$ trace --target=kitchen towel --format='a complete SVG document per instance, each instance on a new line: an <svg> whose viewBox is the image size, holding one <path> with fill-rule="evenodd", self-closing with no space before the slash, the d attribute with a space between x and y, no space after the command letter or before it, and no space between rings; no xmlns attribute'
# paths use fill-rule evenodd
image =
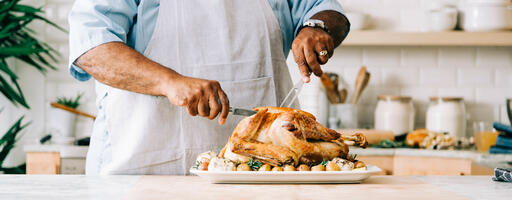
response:
<svg viewBox="0 0 512 200"><path fill-rule="evenodd" d="M512 136L512 126L509 126L498 122L494 122L493 125L494 129L497 129L495 130L500 131L509 136Z"/></svg>
<svg viewBox="0 0 512 200"><path fill-rule="evenodd" d="M494 145L496 146L491 146L489 150L489 153L492 154L512 154L512 148L506 147L507 146L502 146Z"/></svg>
<svg viewBox="0 0 512 200"><path fill-rule="evenodd" d="M504 146L512 149L512 136L503 134L501 134L497 136L496 143L497 146Z"/></svg>
<svg viewBox="0 0 512 200"><path fill-rule="evenodd" d="M495 176L493 178L494 181L511 182L512 182L512 169L496 168L494 170Z"/></svg>

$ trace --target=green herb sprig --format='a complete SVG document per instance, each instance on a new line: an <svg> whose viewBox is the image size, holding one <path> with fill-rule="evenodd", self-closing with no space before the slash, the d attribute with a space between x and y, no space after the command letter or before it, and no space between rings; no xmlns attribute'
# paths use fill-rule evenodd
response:
<svg viewBox="0 0 512 200"><path fill-rule="evenodd" d="M264 164L261 162L256 160L252 160L251 158L247 164L250 166L252 170L257 170Z"/></svg>
<svg viewBox="0 0 512 200"><path fill-rule="evenodd" d="M198 161L196 161L194 166L193 167L194 169L198 169L200 164L200 162Z"/></svg>
<svg viewBox="0 0 512 200"><path fill-rule="evenodd" d="M327 160L323 159L323 161L319 164L322 165L326 166L328 162Z"/></svg>
<svg viewBox="0 0 512 200"><path fill-rule="evenodd" d="M352 161L356 161L356 159L358 155L356 154L349 154L348 160Z"/></svg>

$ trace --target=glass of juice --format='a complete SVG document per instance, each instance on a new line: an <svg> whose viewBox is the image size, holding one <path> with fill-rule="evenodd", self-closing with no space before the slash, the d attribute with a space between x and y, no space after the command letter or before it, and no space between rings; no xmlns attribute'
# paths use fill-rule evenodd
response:
<svg viewBox="0 0 512 200"><path fill-rule="evenodd" d="M474 141L478 151L481 152L488 152L490 147L496 144L496 140L499 133L499 132L495 131L493 127L492 122L482 121L477 121L473 123Z"/></svg>

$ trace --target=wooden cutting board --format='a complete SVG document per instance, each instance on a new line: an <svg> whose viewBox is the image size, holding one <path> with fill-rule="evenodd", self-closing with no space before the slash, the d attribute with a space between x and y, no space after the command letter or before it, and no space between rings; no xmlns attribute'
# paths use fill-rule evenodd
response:
<svg viewBox="0 0 512 200"><path fill-rule="evenodd" d="M342 134L353 135L351 134L357 133L361 133L365 135L367 140L369 144L376 144L380 141L384 139L394 140L394 133L391 131L383 131L372 129L338 129L340 130L335 130Z"/></svg>

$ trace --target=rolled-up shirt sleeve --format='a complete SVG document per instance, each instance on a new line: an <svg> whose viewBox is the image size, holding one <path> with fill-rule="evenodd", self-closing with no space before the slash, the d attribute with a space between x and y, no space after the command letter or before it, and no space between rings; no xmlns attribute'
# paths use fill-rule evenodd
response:
<svg viewBox="0 0 512 200"><path fill-rule="evenodd" d="M342 13L344 12L342 7L337 0L288 0L289 6L291 10L292 20L295 27L294 36L296 36L302 24L307 20L317 13L321 11L329 10L333 10Z"/></svg>
<svg viewBox="0 0 512 200"><path fill-rule="evenodd" d="M126 43L129 32L136 16L139 0L77 0L74 4L68 18L70 26L69 39L70 50L69 59L69 70L71 75L79 81L88 81L91 77L88 73L73 64L76 59L91 49L105 43L112 42L122 42Z"/></svg>

